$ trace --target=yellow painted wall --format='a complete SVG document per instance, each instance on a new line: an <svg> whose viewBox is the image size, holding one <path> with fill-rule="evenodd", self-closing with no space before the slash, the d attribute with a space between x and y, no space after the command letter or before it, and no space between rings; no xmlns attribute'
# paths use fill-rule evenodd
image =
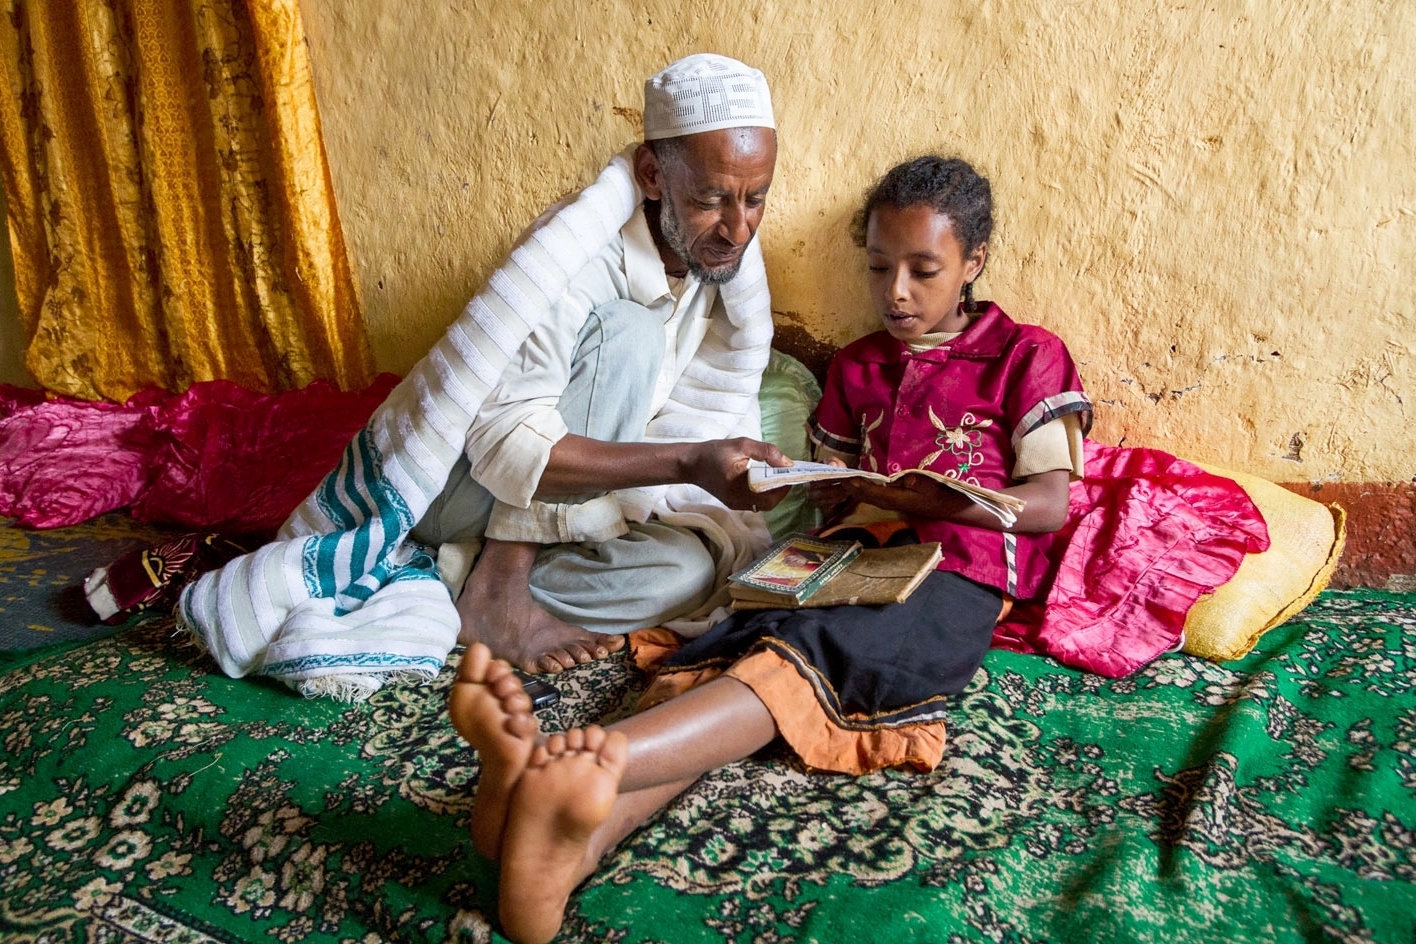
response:
<svg viewBox="0 0 1416 944"><path fill-rule="evenodd" d="M782 151L763 236L780 338L842 343L874 327L862 287L863 261L845 231L862 189L894 162L927 150L961 153L992 177L1001 223L980 289L1020 319L1046 324L1068 340L1098 407L1098 440L1157 446L1280 480L1408 481L1416 471L1416 367L1416 4L1400 0L1042 2L840 0L827 6L794 1L642 0L633 4L595 0L302 0L335 182L380 366L402 372L435 340L526 224L562 192L586 183L614 150L635 139L643 78L677 56L702 49L736 56L764 69L773 85Z"/></svg>
<svg viewBox="0 0 1416 944"><path fill-rule="evenodd" d="M1096 439L1162 448L1283 481L1411 481L1416 471L1412 351L1416 327L1416 4L1403 0L1044 2L839 0L828 7L794 0L614 0L301 0L340 208L380 368L404 372L438 336L532 218L562 193L588 182L612 152L636 138L643 78L677 56L704 49L736 56L765 69L774 87L782 156L762 235L783 346L808 354L873 329L858 253L845 230L862 190L892 163L927 150L962 154L992 178L1001 221L981 290L1019 318L1048 325L1068 340L1099 410ZM0 380L21 382L16 339L0 338Z"/></svg>

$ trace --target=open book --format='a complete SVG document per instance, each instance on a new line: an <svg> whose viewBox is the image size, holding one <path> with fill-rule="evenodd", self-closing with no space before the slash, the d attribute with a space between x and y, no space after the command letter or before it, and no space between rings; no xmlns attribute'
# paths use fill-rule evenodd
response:
<svg viewBox="0 0 1416 944"><path fill-rule="evenodd" d="M911 474L923 475L959 492L995 516L1007 529L1017 521L1017 513L1026 505L1023 500L1010 495L924 469L905 469L888 476L864 470L806 461L796 461L792 466L777 468L754 460L748 467L748 483L751 491L762 492L777 488L826 480L856 477L887 485L891 484Z"/></svg>

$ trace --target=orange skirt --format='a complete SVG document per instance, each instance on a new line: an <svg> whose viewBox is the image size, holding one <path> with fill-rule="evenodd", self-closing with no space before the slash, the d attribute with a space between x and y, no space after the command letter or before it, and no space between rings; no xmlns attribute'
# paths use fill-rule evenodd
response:
<svg viewBox="0 0 1416 944"><path fill-rule="evenodd" d="M768 708L785 743L811 768L856 774L902 765L929 771L940 763L946 743L944 717L986 653L1002 601L997 591L968 582L954 574L935 573L910 601L888 607L857 607L740 613L688 643L665 629L649 629L629 634L635 664L656 676L639 703L644 710L723 674L746 684Z"/></svg>

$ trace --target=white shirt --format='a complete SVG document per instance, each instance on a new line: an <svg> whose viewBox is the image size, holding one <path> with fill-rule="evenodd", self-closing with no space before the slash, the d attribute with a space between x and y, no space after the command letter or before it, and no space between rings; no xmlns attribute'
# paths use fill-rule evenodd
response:
<svg viewBox="0 0 1416 944"><path fill-rule="evenodd" d="M640 206L611 243L578 273L544 320L512 357L499 383L482 404L466 435L466 449L473 477L503 503L520 508L529 507L554 445L569 432L556 407L570 378L571 362L581 329L593 308L612 299L629 299L662 316L664 322L663 359L651 400L651 416L660 413L679 379L698 352L714 316L725 317L716 286L702 284L692 277L674 281L683 287L676 298Z"/></svg>

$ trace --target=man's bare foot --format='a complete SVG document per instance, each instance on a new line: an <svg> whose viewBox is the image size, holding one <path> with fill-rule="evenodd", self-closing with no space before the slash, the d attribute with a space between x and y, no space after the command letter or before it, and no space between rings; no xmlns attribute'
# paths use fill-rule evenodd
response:
<svg viewBox="0 0 1416 944"><path fill-rule="evenodd" d="M541 944L554 938L560 928L570 893L595 868L600 850L592 848L592 837L612 812L629 753L625 735L592 726L551 736L545 744L536 748L513 793L504 834L498 910L505 935L519 944Z"/></svg>
<svg viewBox="0 0 1416 944"><path fill-rule="evenodd" d="M597 634L555 618L536 604L529 591L530 570L540 545L488 540L456 603L461 620L459 642L469 646L476 641L486 644L494 655L530 673L554 673L607 656L625 647L625 636Z"/></svg>
<svg viewBox="0 0 1416 944"><path fill-rule="evenodd" d="M481 768L471 819L471 834L474 845L481 854L492 860L499 858L511 795L530 758L537 739L538 727L531 713L531 700L507 662L493 659L490 650L478 642L469 647L463 655L448 703L450 720L461 736L478 751Z"/></svg>

